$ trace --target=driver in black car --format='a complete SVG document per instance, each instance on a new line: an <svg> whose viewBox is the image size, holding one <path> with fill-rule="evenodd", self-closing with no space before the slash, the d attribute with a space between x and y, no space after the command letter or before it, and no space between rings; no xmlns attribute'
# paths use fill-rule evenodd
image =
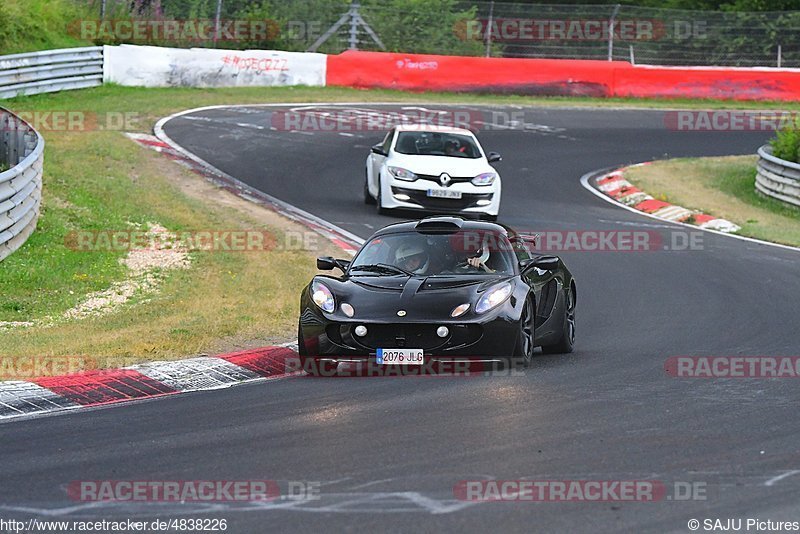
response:
<svg viewBox="0 0 800 534"><path fill-rule="evenodd" d="M435 254L421 243L407 243L399 246L395 252L395 260L394 264L404 270L417 275L427 276L442 273L446 271L462 272L473 269L482 270L490 273L495 271L485 265L489 257L488 249L480 249L468 257L461 256L460 263L454 255L450 261ZM449 269L442 268L448 264L453 266Z"/></svg>
<svg viewBox="0 0 800 534"><path fill-rule="evenodd" d="M430 255L422 246L415 244L403 244L395 251L395 265L405 270L415 274L426 274L430 263Z"/></svg>

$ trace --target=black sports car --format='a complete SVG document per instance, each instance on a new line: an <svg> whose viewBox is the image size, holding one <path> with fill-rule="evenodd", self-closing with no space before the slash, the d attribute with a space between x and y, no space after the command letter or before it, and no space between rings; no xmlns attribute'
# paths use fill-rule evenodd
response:
<svg viewBox="0 0 800 534"><path fill-rule="evenodd" d="M298 333L299 353L303 367L309 374L332 374L340 361L366 361L372 365L422 365L429 361L489 361L528 365L537 345L546 353L567 353L572 351L575 337L576 284L570 272L559 257L533 254L524 239L507 226L452 217L430 217L418 221L393 224L382 229L369 238L351 261L326 257L317 258L319 270L342 269L342 277L317 275L301 293Z"/></svg>

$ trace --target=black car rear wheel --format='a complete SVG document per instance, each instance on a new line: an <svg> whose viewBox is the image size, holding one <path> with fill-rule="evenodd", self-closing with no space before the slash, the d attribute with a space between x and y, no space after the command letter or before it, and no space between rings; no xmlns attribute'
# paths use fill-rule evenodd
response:
<svg viewBox="0 0 800 534"><path fill-rule="evenodd" d="M533 301L529 297L525 302L520 319L520 323L518 336L514 354L511 359L511 364L517 367L528 367L531 363L534 347L534 322L535 318Z"/></svg>
<svg viewBox="0 0 800 534"><path fill-rule="evenodd" d="M564 290L565 306L561 339L555 344L541 347L544 354L564 354L573 352L575 339L575 320L576 294L573 286L569 290Z"/></svg>

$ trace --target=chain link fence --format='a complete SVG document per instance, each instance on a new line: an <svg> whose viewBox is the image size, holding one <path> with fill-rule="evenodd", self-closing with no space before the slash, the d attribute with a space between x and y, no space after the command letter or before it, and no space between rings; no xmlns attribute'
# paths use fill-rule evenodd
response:
<svg viewBox="0 0 800 534"><path fill-rule="evenodd" d="M736 12L690 11L617 5L579 5L533 4L454 0L359 0L288 0L272 3L250 0L90 0L97 13L102 10L106 17L119 17L122 12L145 18L223 20L240 19L269 19L276 29L269 38L244 42L214 42L210 45L229 48L266 47L295 51L341 52L348 49L475 56L616 60L653 65L694 65L786 67L800 67L800 12Z"/></svg>

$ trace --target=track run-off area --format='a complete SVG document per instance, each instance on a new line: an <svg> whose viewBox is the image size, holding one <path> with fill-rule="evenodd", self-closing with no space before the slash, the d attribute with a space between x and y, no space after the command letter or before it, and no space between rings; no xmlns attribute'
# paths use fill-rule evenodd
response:
<svg viewBox="0 0 800 534"><path fill-rule="evenodd" d="M800 252L691 229L641 216L603 201L580 183L587 173L631 163L677 157L753 154L772 132L675 131L665 111L653 110L350 104L341 107L366 113L464 112L483 119L477 135L486 150L502 153L503 196L499 222L532 234L641 231L660 238L660 246L638 251L553 251L564 258L578 283L576 352L568 355L536 355L530 369L509 376L459 377L292 378L1 424L2 458L1 515L59 519L207 517L227 518L229 532L365 530L566 531L686 531L690 519L745 518L799 520L800 470L800 392L794 379L691 379L669 376L664 365L673 356L800 356ZM181 147L242 182L317 216L361 238L402 217L381 216L362 200L365 157L385 133L377 129L291 129L274 116L314 106L327 113L336 105L295 105L210 108L178 116L164 123L164 132ZM312 481L319 486L318 499L214 504L74 502L65 491L74 480L239 480ZM459 483L489 479L659 481L667 495L656 502L476 502L457 498ZM677 487L703 488L689 500L676 495ZM688 233L695 234L692 247L682 246ZM493 123L494 118L512 116L515 122Z"/></svg>

